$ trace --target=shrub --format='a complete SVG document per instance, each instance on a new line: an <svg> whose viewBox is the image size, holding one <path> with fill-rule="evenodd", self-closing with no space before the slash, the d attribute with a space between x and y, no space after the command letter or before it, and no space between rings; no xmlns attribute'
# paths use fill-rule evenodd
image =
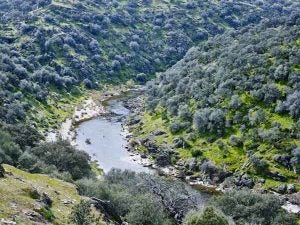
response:
<svg viewBox="0 0 300 225"><path fill-rule="evenodd" d="M91 204L89 201L85 200L81 200L80 203L79 203L73 207L73 210L70 217L70 220L77 225L90 225L94 222L94 218L92 214L91 208Z"/></svg>
<svg viewBox="0 0 300 225"><path fill-rule="evenodd" d="M213 132L220 134L223 132L225 123L225 116L224 112L220 109L215 109L205 108L197 111L194 116L194 123L196 130L202 133L206 131Z"/></svg>
<svg viewBox="0 0 300 225"><path fill-rule="evenodd" d="M38 130L28 124L16 124L12 125L7 125L3 127L11 134L13 141L18 144L23 150L27 147L34 147L39 141L43 139L43 137L38 131Z"/></svg>
<svg viewBox="0 0 300 225"><path fill-rule="evenodd" d="M231 135L229 139L229 145L236 147L242 147L243 145L243 141L241 140L242 139L234 135Z"/></svg>
<svg viewBox="0 0 300 225"><path fill-rule="evenodd" d="M257 157L253 155L251 156L250 156L249 160L251 163L257 174L264 174L269 171L269 165L265 160L261 159L260 159Z"/></svg>
<svg viewBox="0 0 300 225"><path fill-rule="evenodd" d="M150 195L143 195L145 196L140 196L133 204L130 208L130 212L126 215L126 218L129 223L129 224L136 225L170 225L172 224L170 220L168 219L167 215L164 211L164 209L160 202L154 198Z"/></svg>
<svg viewBox="0 0 300 225"><path fill-rule="evenodd" d="M83 83L84 85L87 89L91 89L93 86L92 81L86 78L86 79L83 80Z"/></svg>
<svg viewBox="0 0 300 225"><path fill-rule="evenodd" d="M20 147L14 142L12 136L11 138L10 134L0 129L0 162L7 163L7 164L16 165L16 163L18 159L22 153Z"/></svg>
<svg viewBox="0 0 300 225"><path fill-rule="evenodd" d="M113 169L105 175L102 180L96 180L86 179L75 181L80 194L91 197L95 197L110 202L111 211L122 217L126 217L131 224L170 224L169 222L168 215L176 216L176 221L180 221L187 212L195 207L199 200L203 198L200 194L181 182L172 181L152 175L143 173L139 174L129 171L122 171L117 169Z"/></svg>
<svg viewBox="0 0 300 225"><path fill-rule="evenodd" d="M207 207L201 212L197 212L193 211L189 213L188 213L183 222L183 225L229 225L229 223L225 216L222 213L215 209L211 207Z"/></svg>
<svg viewBox="0 0 300 225"><path fill-rule="evenodd" d="M205 161L205 163L204 161L200 167L201 172L203 172L203 173L208 175L209 177L213 177L213 175L215 175L218 171L218 169L215 164L211 161Z"/></svg>
<svg viewBox="0 0 300 225"><path fill-rule="evenodd" d="M36 163L38 161L36 157L28 152L29 151L25 151L19 158L18 160L18 164L19 164L21 168L25 169L29 169L33 167Z"/></svg>
<svg viewBox="0 0 300 225"><path fill-rule="evenodd" d="M91 175L91 168L89 164L90 157L87 153L78 150L71 146L69 142L60 140L52 143L43 143L36 147L30 149L29 153L35 155L39 160L43 162L47 165L52 165L56 167L59 172L69 172L74 180L79 179L85 176Z"/></svg>
<svg viewBox="0 0 300 225"><path fill-rule="evenodd" d="M140 83L141 84L145 84L147 80L147 78L146 74L142 73L140 73L136 75L136 81Z"/></svg>
<svg viewBox="0 0 300 225"><path fill-rule="evenodd" d="M281 207L280 200L273 195L263 194L258 194L251 191L232 191L234 192L229 192L222 196L216 197L211 200L211 204L215 206L221 210L225 215L232 217L237 225L254 224L270 225L274 225L274 221L282 221L282 218L286 218L286 221L290 221L289 225L296 225L296 221L293 216L287 214Z"/></svg>
<svg viewBox="0 0 300 225"><path fill-rule="evenodd" d="M193 149L191 152L192 156L197 158L198 157L202 156L203 152L199 149Z"/></svg>
<svg viewBox="0 0 300 225"><path fill-rule="evenodd" d="M170 123L169 128L172 134L178 133L178 132L182 130L182 127L180 122L175 122L177 121Z"/></svg>

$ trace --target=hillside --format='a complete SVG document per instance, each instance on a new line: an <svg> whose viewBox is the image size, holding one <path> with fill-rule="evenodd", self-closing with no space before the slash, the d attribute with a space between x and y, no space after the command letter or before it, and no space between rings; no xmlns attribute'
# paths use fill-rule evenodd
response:
<svg viewBox="0 0 300 225"><path fill-rule="evenodd" d="M62 225L67 224L71 224L69 217L75 204L79 202L81 198L76 189L75 185L58 180L45 175L35 174L31 174L23 171L11 166L5 165L4 167L6 171L5 177L0 179L0 224L15 224L13 223L7 223L10 221L16 224L24 224L28 225L35 224L58 224Z"/></svg>
<svg viewBox="0 0 300 225"><path fill-rule="evenodd" d="M294 1L275 2L270 0L264 1L233 2L229 1L165 1L161 0L127 1L106 1L86 0L82 1L72 0L67 1L53 0L28 1L10 0L0 2L0 83L1 87L0 98L1 103L0 112L1 120L7 123L16 123L26 119L37 126L44 128L55 125L55 119L48 118L54 113L57 118L64 111L62 104L75 101L71 98L80 96L84 88L100 88L106 83L117 83L132 79L142 84L158 71L163 71L183 57L189 48L211 36L222 33L228 29L239 29L249 24L254 24L265 18L279 18L283 15L290 14L296 8L298 3Z"/></svg>
<svg viewBox="0 0 300 225"><path fill-rule="evenodd" d="M99 225L112 223L122 225L240 225L251 224L274 225L295 225L299 222L300 182L300 0L14 0L2 0L0 4L0 224L54 224ZM59 136L50 142L45 141L46 135L62 126L62 122L69 118L65 133L71 131L76 136L75 123L96 114L87 102L97 102L109 105L108 99L122 98L116 103L135 111L127 120L113 110L97 109L108 112L100 117L111 124L118 123L118 128L114 133L123 140L124 135L129 144L116 145L127 157L117 155L116 161L131 160L135 163L145 162L159 172L137 173L133 171L114 169L104 173L93 158L112 153L103 140L119 141L109 137L111 126L96 127L102 133L94 133L99 142L84 136L83 142L94 150L81 149ZM130 91L138 98L123 98ZM109 152L101 153L101 148L107 148ZM218 196L219 190L229 190ZM80 110L74 114L75 107Z"/></svg>
<svg viewBox="0 0 300 225"><path fill-rule="evenodd" d="M248 174L245 184L236 180L233 182L238 186L244 186L253 187L254 182L259 186L276 188L281 183L296 183L299 189L300 144L299 139L300 97L299 93L300 87L299 79L300 75L300 50L299 13L293 16L264 22L254 28L246 28L236 32L227 32L210 39L191 49L182 60L147 85L146 111L142 115L141 122L135 126L135 133L139 138L141 143L140 150L148 152L155 159L166 164L175 164L179 168L193 174L197 177L206 177L210 183L222 183L224 179L232 174L239 175ZM183 164L181 159L185 159L187 168L179 166Z"/></svg>

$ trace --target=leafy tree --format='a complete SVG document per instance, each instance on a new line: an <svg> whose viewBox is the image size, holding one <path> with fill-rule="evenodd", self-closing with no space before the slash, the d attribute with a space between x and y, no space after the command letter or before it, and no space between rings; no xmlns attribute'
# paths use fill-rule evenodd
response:
<svg viewBox="0 0 300 225"><path fill-rule="evenodd" d="M48 165L52 165L56 167L59 172L69 172L75 180L91 175L91 168L89 164L90 157L86 152L80 151L71 146L69 142L63 140L59 140L59 141L51 143L41 143L40 145L29 150L29 153L34 155L41 161Z"/></svg>
<svg viewBox="0 0 300 225"><path fill-rule="evenodd" d="M202 212L197 212L193 211L188 214L185 218L183 224L186 225L229 225L229 223L225 216L221 213L215 209L211 207L206 207L208 208L204 208Z"/></svg>
<svg viewBox="0 0 300 225"><path fill-rule="evenodd" d="M252 164L255 170L258 174L265 174L267 171L268 173L269 167L268 163L264 160L263 159L259 159L259 158L253 155L251 156L250 156L249 160Z"/></svg>
<svg viewBox="0 0 300 225"><path fill-rule="evenodd" d="M37 145L39 141L43 139L43 136L39 133L37 129L28 124L18 124L10 125L12 124L8 125L5 125L4 128L5 129L9 132L14 142L20 146L23 150L27 147L33 147Z"/></svg>
<svg viewBox="0 0 300 225"><path fill-rule="evenodd" d="M152 196L148 195L144 195L146 196L141 196L135 201L131 207L130 211L126 216L126 218L129 223L133 225L159 225L163 224L167 225L172 224L170 220L168 219L166 213L165 215L164 209L160 202L155 199Z"/></svg>
<svg viewBox="0 0 300 225"><path fill-rule="evenodd" d="M0 160L1 162L13 165L16 165L16 163L19 157L22 153L20 148L13 140L13 139L10 134L0 129Z"/></svg>
<svg viewBox="0 0 300 225"><path fill-rule="evenodd" d="M70 220L77 225L89 225L93 224L94 220L94 216L92 214L91 205L90 201L86 200L81 200L80 203L79 203L73 207L73 210L70 217Z"/></svg>
<svg viewBox="0 0 300 225"><path fill-rule="evenodd" d="M266 194L261 195L250 191L236 191L230 192L222 196L212 199L211 203L221 210L225 215L232 217L237 225L252 224L273 225L273 222L282 220L282 218L286 218L286 221L290 221L290 225L296 225L296 220L292 215L288 215L281 207L280 201L274 196Z"/></svg>

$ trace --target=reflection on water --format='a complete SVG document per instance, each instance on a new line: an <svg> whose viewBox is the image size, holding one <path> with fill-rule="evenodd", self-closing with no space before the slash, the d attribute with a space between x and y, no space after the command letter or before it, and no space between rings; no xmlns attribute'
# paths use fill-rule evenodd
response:
<svg viewBox="0 0 300 225"><path fill-rule="evenodd" d="M79 149L86 151L93 159L98 161L100 166L106 173L112 168L127 169L138 172L153 172L148 168L144 167L135 161L134 162L125 148L127 142L123 136L121 135L122 131L121 118L129 114L129 110L123 106L122 101L118 100L113 100L108 103L108 107L111 111L118 115L108 118L97 118L87 121L83 123L77 128L77 132L76 143ZM88 138L90 140L90 144L86 142Z"/></svg>

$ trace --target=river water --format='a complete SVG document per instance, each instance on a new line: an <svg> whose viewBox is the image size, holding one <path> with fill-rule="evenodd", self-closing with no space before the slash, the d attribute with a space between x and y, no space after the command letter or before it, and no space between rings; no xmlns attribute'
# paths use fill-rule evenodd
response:
<svg viewBox="0 0 300 225"><path fill-rule="evenodd" d="M89 120L80 124L77 129L76 144L78 148L87 152L92 158L92 160L97 160L99 164L100 168L107 172L113 168L118 168L123 170L128 169L137 172L142 172L153 173L153 170L150 169L139 164L136 159L131 156L125 147L127 143L127 141L122 134L123 131L122 126L122 119L127 116L131 111L124 107L123 103L120 99L116 99L108 102L107 109L114 113L115 115L107 117L101 117ZM91 143L86 143L88 139Z"/></svg>

